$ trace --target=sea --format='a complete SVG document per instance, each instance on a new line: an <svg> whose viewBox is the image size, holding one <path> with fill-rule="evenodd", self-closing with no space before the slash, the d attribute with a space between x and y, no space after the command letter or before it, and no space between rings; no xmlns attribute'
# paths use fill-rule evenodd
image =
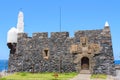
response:
<svg viewBox="0 0 120 80"><path fill-rule="evenodd" d="M117 65L120 65L120 60L116 60L113 62Z"/></svg>
<svg viewBox="0 0 120 80"><path fill-rule="evenodd" d="M0 60L0 72L8 69L8 60Z"/></svg>
<svg viewBox="0 0 120 80"><path fill-rule="evenodd" d="M0 72L8 69L8 60L0 60ZM113 62L117 65L120 65L120 60L116 60Z"/></svg>

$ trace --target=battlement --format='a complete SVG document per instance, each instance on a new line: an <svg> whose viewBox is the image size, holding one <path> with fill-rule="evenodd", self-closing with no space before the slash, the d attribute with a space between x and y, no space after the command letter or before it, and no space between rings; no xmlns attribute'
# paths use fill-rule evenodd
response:
<svg viewBox="0 0 120 80"><path fill-rule="evenodd" d="M69 37L69 32L52 32L51 34L51 38L64 38Z"/></svg>
<svg viewBox="0 0 120 80"><path fill-rule="evenodd" d="M33 32L32 37L29 37L27 33L18 33L18 38L29 38L33 39L42 38L55 38L53 39L58 38L63 38L64 39L69 37L70 39L69 32L52 32L50 33L50 37L48 37L48 32L37 32L39 33L34 33ZM77 37L79 40L79 37L86 36L91 37L89 36L95 35L99 35L97 34L101 35L101 33L105 32L105 29L97 29L95 30L80 30L75 32L73 37Z"/></svg>
<svg viewBox="0 0 120 80"><path fill-rule="evenodd" d="M69 37L69 32L51 32L51 34L50 38L58 38ZM48 38L48 32L42 32L40 33L33 33L31 38ZM28 38L29 37L27 33L18 33L18 38Z"/></svg>
<svg viewBox="0 0 120 80"><path fill-rule="evenodd" d="M98 29L94 30L82 30L76 31L74 35L77 36L81 35L86 36L87 36L91 34L99 34L104 30L102 29Z"/></svg>
<svg viewBox="0 0 120 80"><path fill-rule="evenodd" d="M48 38L48 32L43 32L41 33L33 33L32 38Z"/></svg>
<svg viewBox="0 0 120 80"><path fill-rule="evenodd" d="M28 36L28 34L26 33L18 33L17 37L20 38L27 38Z"/></svg>

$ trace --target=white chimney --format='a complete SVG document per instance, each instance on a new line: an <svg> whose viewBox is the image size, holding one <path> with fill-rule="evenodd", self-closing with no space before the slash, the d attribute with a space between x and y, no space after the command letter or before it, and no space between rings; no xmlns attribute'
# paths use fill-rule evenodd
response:
<svg viewBox="0 0 120 80"><path fill-rule="evenodd" d="M24 16L22 11L20 11L18 15L18 19L17 26L18 33L23 33L24 31Z"/></svg>

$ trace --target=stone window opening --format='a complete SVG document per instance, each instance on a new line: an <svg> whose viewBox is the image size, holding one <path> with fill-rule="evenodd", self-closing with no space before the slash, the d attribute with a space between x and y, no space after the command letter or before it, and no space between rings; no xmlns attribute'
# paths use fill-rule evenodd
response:
<svg viewBox="0 0 120 80"><path fill-rule="evenodd" d="M48 56L48 50L44 50L45 56Z"/></svg>
<svg viewBox="0 0 120 80"><path fill-rule="evenodd" d="M49 57L49 50L48 49L44 49L43 51L43 55L44 59L48 59Z"/></svg>

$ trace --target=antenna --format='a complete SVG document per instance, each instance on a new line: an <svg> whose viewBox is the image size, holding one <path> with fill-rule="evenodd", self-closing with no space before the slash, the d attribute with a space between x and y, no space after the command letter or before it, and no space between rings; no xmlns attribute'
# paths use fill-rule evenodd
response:
<svg viewBox="0 0 120 80"><path fill-rule="evenodd" d="M60 33L61 31L61 6L60 9L60 27L59 25L60 29Z"/></svg>
<svg viewBox="0 0 120 80"><path fill-rule="evenodd" d="M22 11L22 8L20 8L19 11Z"/></svg>

